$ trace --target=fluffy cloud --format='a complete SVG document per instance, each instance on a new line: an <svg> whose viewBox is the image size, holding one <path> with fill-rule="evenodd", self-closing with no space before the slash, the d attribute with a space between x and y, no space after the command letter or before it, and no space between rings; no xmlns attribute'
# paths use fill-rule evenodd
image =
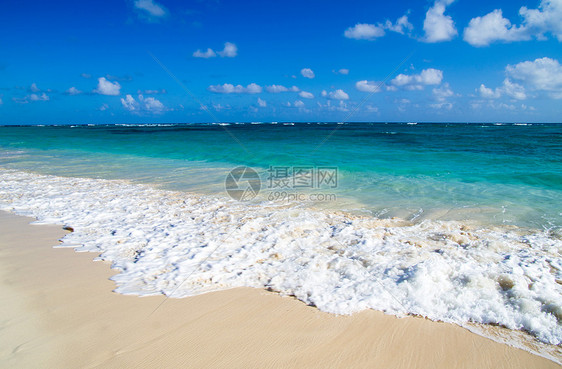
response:
<svg viewBox="0 0 562 369"><path fill-rule="evenodd" d="M235 44L230 42L226 42L222 51L216 52L210 48L205 51L201 51L200 49L196 50L192 55L197 58L212 58L217 56L217 53L221 57L227 57L231 58L237 56L237 52L238 50Z"/></svg>
<svg viewBox="0 0 562 369"><path fill-rule="evenodd" d="M293 103L293 106L299 108L303 108L305 105L302 101L298 100Z"/></svg>
<svg viewBox="0 0 562 369"><path fill-rule="evenodd" d="M562 67L558 61L547 57L543 57L535 60L522 62L515 65L508 65L506 68L506 72L508 76L515 80L521 81L526 86L533 90L546 92L552 97L558 99L562 98Z"/></svg>
<svg viewBox="0 0 562 369"><path fill-rule="evenodd" d="M430 104L430 107L437 109L445 109L449 110L453 107L452 103L448 101L448 98L455 96L455 94L450 87L449 83L444 83L443 85L432 90L433 95L437 103Z"/></svg>
<svg viewBox="0 0 562 369"><path fill-rule="evenodd" d="M92 92L104 95L119 95L121 87L119 83L118 82L114 82L108 81L105 77L102 77L98 78L98 85L96 89Z"/></svg>
<svg viewBox="0 0 562 369"><path fill-rule="evenodd" d="M481 84L477 91L481 97L491 99L495 99L500 97L501 93L498 88L494 90L485 86L484 84Z"/></svg>
<svg viewBox="0 0 562 369"><path fill-rule="evenodd" d="M344 75L348 75L349 73L349 69L343 68L335 72L336 73Z"/></svg>
<svg viewBox="0 0 562 369"><path fill-rule="evenodd" d="M446 101L447 98L454 96L454 93L450 87L449 83L444 83L442 87L434 88L432 91L434 96L437 101L442 103Z"/></svg>
<svg viewBox="0 0 562 369"><path fill-rule="evenodd" d="M271 93L291 92L298 92L299 90L299 88L295 86L288 88L282 85L269 85L271 86L266 86L266 90Z"/></svg>
<svg viewBox="0 0 562 369"><path fill-rule="evenodd" d="M446 41L453 39L458 34L451 17L444 14L447 6L451 4L454 0L436 0L433 6L427 11L423 27L425 34L423 41L431 43Z"/></svg>
<svg viewBox="0 0 562 369"><path fill-rule="evenodd" d="M124 108L131 112L138 113L149 113L158 114L163 112L167 110L165 106L158 100L152 97L144 98L143 95L138 95L137 100L133 99L132 95L126 94L125 98L121 98L121 102Z"/></svg>
<svg viewBox="0 0 562 369"><path fill-rule="evenodd" d="M372 81L363 80L361 81L356 82L356 89L363 92L380 92L379 83Z"/></svg>
<svg viewBox="0 0 562 369"><path fill-rule="evenodd" d="M29 91L33 93L27 95L24 97L13 97L12 100L17 103L23 104L27 104L31 101L46 101L50 100L50 98L45 92L41 92L41 91L42 90L37 87L36 83L32 83L28 90ZM52 90L48 89L45 91L49 92Z"/></svg>
<svg viewBox="0 0 562 369"><path fill-rule="evenodd" d="M66 94L71 95L77 95L82 93L83 92L74 87L70 87L67 91L66 89Z"/></svg>
<svg viewBox="0 0 562 369"><path fill-rule="evenodd" d="M315 75L311 68L303 68L301 71L301 75L306 78L312 79L315 78Z"/></svg>
<svg viewBox="0 0 562 369"><path fill-rule="evenodd" d="M477 90L481 97L489 99L496 99L504 95L508 96L514 99L523 100L527 98L524 86L511 82L507 77L503 82L502 86L498 87L494 89L489 88L482 84L480 86Z"/></svg>
<svg viewBox="0 0 562 369"><path fill-rule="evenodd" d="M303 98L310 99L314 98L314 95L312 93L304 91L302 91L298 94Z"/></svg>
<svg viewBox="0 0 562 369"><path fill-rule="evenodd" d="M359 23L345 30L344 35L345 37L353 39L358 39L373 40L377 38L385 35L385 31L384 31L383 27L371 24Z"/></svg>
<svg viewBox="0 0 562 369"><path fill-rule="evenodd" d="M331 101L327 101L325 105L324 105L319 102L317 104L320 109L324 109L330 111L341 111L345 112L349 111L349 110L346 103L345 102L340 100L338 104L336 105L332 105Z"/></svg>
<svg viewBox="0 0 562 369"><path fill-rule="evenodd" d="M443 78L443 72L440 70L432 68L428 68L430 69L425 69L419 74L410 75L400 74L396 77L390 82L392 86L404 88L408 90L422 90L424 85L437 85L441 83Z"/></svg>
<svg viewBox="0 0 562 369"><path fill-rule="evenodd" d="M260 98L258 98L257 101L258 106L261 107L265 107L267 106L267 102L263 100Z"/></svg>
<svg viewBox="0 0 562 369"><path fill-rule="evenodd" d="M166 8L160 4L159 4L152 0L134 0L134 7L144 12L146 16L157 18L161 18L166 16L167 12Z"/></svg>
<svg viewBox="0 0 562 369"><path fill-rule="evenodd" d="M195 51L192 55L197 58L209 58L216 57L216 53L210 48L209 47L206 51L202 51L199 49Z"/></svg>
<svg viewBox="0 0 562 369"><path fill-rule="evenodd" d="M469 22L469 26L464 31L464 40L474 46L486 46L495 41L500 40L508 42L522 40L531 38L522 27L512 26L510 21L503 17L501 10L497 9L492 12L482 17L478 17L474 18Z"/></svg>
<svg viewBox="0 0 562 369"><path fill-rule="evenodd" d="M410 31L413 29L413 25L408 20L407 14L401 17L394 23L389 20L387 20L383 23L374 24L358 23L356 25L345 30L344 35L346 38L357 39L374 40L385 35L385 30L396 32L402 34L404 34L406 30Z"/></svg>
<svg viewBox="0 0 562 369"><path fill-rule="evenodd" d="M470 22L468 27L464 31L464 40L474 46L486 46L496 41L509 42L529 40L533 37L540 39L544 39L546 33L550 33L556 37L560 42L562 39L562 0L542 0L538 9L529 9L525 6L520 8L519 13L523 20L521 25L512 25L509 19L504 18L501 9L497 9L485 16L473 18Z"/></svg>
<svg viewBox="0 0 562 369"><path fill-rule="evenodd" d="M524 87L516 83L511 82L507 77L504 81L502 89L503 93L515 99L522 100L526 99L526 95Z"/></svg>
<svg viewBox="0 0 562 369"><path fill-rule="evenodd" d="M323 96L327 96L329 99L336 100L347 100L349 99L349 95L341 89L337 89L337 90L325 94L324 95L325 91L323 91Z"/></svg>
<svg viewBox="0 0 562 369"><path fill-rule="evenodd" d="M44 93L40 93L42 94L31 94L29 97L30 100L33 101L48 101L50 98Z"/></svg>
<svg viewBox="0 0 562 369"><path fill-rule="evenodd" d="M404 34L406 30L411 31L413 28L413 26L408 20L407 14L397 19L397 21L393 24L390 20L386 20L385 25L384 23L384 28L388 30L402 34Z"/></svg>
<svg viewBox="0 0 562 369"><path fill-rule="evenodd" d="M504 95L519 100L523 100L527 98L527 90L546 93L552 98L557 99L562 99L562 66L557 60L545 57L531 61L527 61L512 65L508 65L505 70L507 78L505 78L502 85L494 89L486 87L483 83L477 90L481 97L489 99L496 99Z"/></svg>
<svg viewBox="0 0 562 369"><path fill-rule="evenodd" d="M230 84L226 83L222 85L213 85L209 86L208 90L212 92L229 94L232 93L246 93L253 94L262 92L262 87L254 83L249 84L245 87L241 85L235 85Z"/></svg>
<svg viewBox="0 0 562 369"><path fill-rule="evenodd" d="M227 57L231 58L237 56L237 50L238 52L237 46L233 43L229 42L226 42L222 51L219 51L218 54L222 57Z"/></svg>

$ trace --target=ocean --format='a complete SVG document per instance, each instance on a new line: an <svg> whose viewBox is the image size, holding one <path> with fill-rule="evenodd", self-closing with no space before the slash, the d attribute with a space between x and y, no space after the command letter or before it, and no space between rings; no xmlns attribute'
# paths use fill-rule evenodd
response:
<svg viewBox="0 0 562 369"><path fill-rule="evenodd" d="M121 272L113 277L119 293L140 295L163 294L177 298L240 286L264 288L291 296L327 312L345 315L370 308L401 316L416 315L461 325L488 323L526 332L541 342L558 345L562 342L562 124L303 123L226 123L214 124L0 126L0 209L37 217L39 222L63 224L74 228L59 246L97 253Z"/></svg>

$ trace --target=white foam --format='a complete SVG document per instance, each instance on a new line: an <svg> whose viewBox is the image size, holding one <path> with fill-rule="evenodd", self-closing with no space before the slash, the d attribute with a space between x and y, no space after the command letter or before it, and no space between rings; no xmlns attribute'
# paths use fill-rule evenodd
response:
<svg viewBox="0 0 562 369"><path fill-rule="evenodd" d="M562 317L562 241L559 232L540 231L532 232L514 228L480 228L456 222L426 220L413 224L397 219L386 220L270 203L246 204L214 197L159 190L123 181L54 177L0 169L0 202L5 210L37 217L38 221L69 225L75 230L63 238L63 247L81 245L77 250L96 252L121 272L113 278L118 293L143 295L164 294L174 297L183 297L215 290L244 286L266 288L295 297L324 311L339 314L349 314L366 309L374 309L397 315L416 314L433 319L462 325L468 322L491 323L529 332L543 342L557 344L562 343L562 328L558 322Z"/></svg>

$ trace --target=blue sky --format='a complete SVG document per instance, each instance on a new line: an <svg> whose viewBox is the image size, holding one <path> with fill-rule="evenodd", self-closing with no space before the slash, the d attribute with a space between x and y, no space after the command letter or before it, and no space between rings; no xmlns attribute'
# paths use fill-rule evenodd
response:
<svg viewBox="0 0 562 369"><path fill-rule="evenodd" d="M335 2L323 1L284 1L280 2L207 0L193 1L150 0L78 2L73 1L45 2L23 0L1 2L0 11L0 124L121 123L243 121L415 121L454 122L489 121L560 122L562 97L562 0L513 1L447 0L386 2L368 1Z"/></svg>

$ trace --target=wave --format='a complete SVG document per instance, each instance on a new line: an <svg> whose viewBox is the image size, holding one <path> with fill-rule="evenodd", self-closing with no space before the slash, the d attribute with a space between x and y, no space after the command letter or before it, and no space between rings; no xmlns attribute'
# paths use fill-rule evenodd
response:
<svg viewBox="0 0 562 369"><path fill-rule="evenodd" d="M0 202L2 209L37 218L40 222L70 225L74 231L63 238L61 246L99 253L99 259L110 261L120 273L111 278L117 284L116 293L146 295L164 294L173 297L183 297L218 290L244 286L264 288L297 298L324 311L337 314L349 314L366 309L374 309L401 316L411 314L466 326L470 323L489 323L527 332L546 343L559 345L562 341L562 257L562 233L558 230L526 230L514 227L484 227L461 222L425 220L415 224L399 219L381 219L270 202L248 204L226 199L183 192L166 191L124 181L59 177L0 169Z"/></svg>

